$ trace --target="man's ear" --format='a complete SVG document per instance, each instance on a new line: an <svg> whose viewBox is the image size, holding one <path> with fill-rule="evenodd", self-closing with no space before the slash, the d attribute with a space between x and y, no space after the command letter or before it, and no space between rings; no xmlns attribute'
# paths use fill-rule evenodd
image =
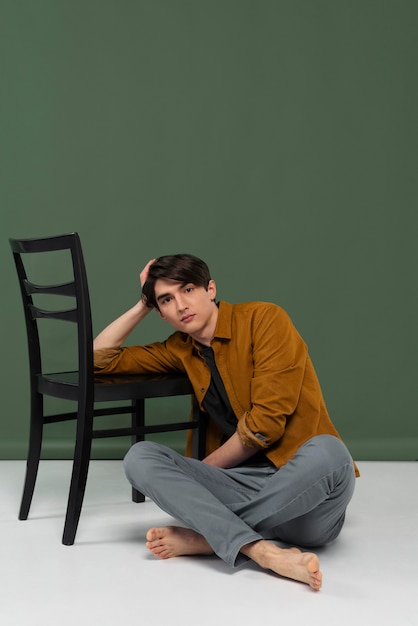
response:
<svg viewBox="0 0 418 626"><path fill-rule="evenodd" d="M216 298L216 284L214 280L212 279L211 279L208 284L208 288L207 290L211 300L214 301Z"/></svg>

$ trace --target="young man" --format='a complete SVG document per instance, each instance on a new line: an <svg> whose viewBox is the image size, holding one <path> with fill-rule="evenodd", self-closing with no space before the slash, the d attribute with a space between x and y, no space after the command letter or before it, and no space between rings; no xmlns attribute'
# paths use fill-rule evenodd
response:
<svg viewBox="0 0 418 626"><path fill-rule="evenodd" d="M356 468L328 415L319 384L304 342L283 309L273 304L257 302L232 305L223 301L215 303L216 287L205 262L191 255L173 255L151 260L140 274L142 296L138 303L107 327L95 340L95 368L99 373L161 373L180 371L188 374L201 409L208 413L207 456L201 461L183 456L164 446L149 441L135 444L125 457L125 471L131 483L164 510L184 525L150 529L147 534L147 547L155 555L163 559L186 554L216 554L233 567L248 559L282 576L306 583L316 590L320 590L322 579L317 555L294 547L280 548L273 540L310 550L334 540L340 532L354 488ZM121 348L127 337L153 308L176 330L167 340L146 345Z"/></svg>

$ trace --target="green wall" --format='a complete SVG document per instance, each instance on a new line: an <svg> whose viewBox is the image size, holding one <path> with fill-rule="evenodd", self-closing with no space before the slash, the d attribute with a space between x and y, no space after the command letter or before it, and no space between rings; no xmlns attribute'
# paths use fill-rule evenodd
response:
<svg viewBox="0 0 418 626"><path fill-rule="evenodd" d="M413 0L256 0L2 0L0 9L1 97L0 269L2 289L0 458L25 458L28 431L27 355L22 312L7 237L57 234L75 230L80 233L86 257L96 332L138 298L138 273L148 259L161 254L188 251L206 259L218 284L218 296L229 301L260 299L278 302L288 311L310 348L332 418L357 459L418 460L417 377L418 334L417 261L417 86L416 73L418 4ZM71 426L49 427L44 455L63 459L71 453ZM164 338L170 329L153 314L131 338L132 343ZM181 399L149 407L151 418L189 410ZM120 456L128 443L114 441L94 448L98 456ZM70 340L61 349L71 351Z"/></svg>

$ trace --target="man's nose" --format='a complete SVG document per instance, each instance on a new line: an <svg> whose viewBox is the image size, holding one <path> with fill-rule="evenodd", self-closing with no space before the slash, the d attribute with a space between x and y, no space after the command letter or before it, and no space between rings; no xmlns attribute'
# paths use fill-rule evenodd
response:
<svg viewBox="0 0 418 626"><path fill-rule="evenodd" d="M187 305L185 301L182 296L177 296L177 306L179 311L182 311L187 308Z"/></svg>

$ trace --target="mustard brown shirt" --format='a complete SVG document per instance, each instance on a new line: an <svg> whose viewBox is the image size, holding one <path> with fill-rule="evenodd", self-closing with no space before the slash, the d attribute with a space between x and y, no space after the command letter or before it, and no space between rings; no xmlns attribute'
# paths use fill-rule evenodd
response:
<svg viewBox="0 0 418 626"><path fill-rule="evenodd" d="M244 445L256 448L264 453L278 469L292 458L301 445L314 436L325 434L340 437L328 414L320 386L305 344L285 311L275 304L260 302L232 304L220 300L217 324L211 344L217 367L223 381L231 406L238 421L237 430ZM175 371L187 374L202 410L202 403L210 383L210 371L197 344L189 335L176 331L164 341L141 346L124 347L119 349L102 349L95 351L95 372L102 374L167 373ZM223 434L210 418L207 433L207 455L219 446Z"/></svg>

